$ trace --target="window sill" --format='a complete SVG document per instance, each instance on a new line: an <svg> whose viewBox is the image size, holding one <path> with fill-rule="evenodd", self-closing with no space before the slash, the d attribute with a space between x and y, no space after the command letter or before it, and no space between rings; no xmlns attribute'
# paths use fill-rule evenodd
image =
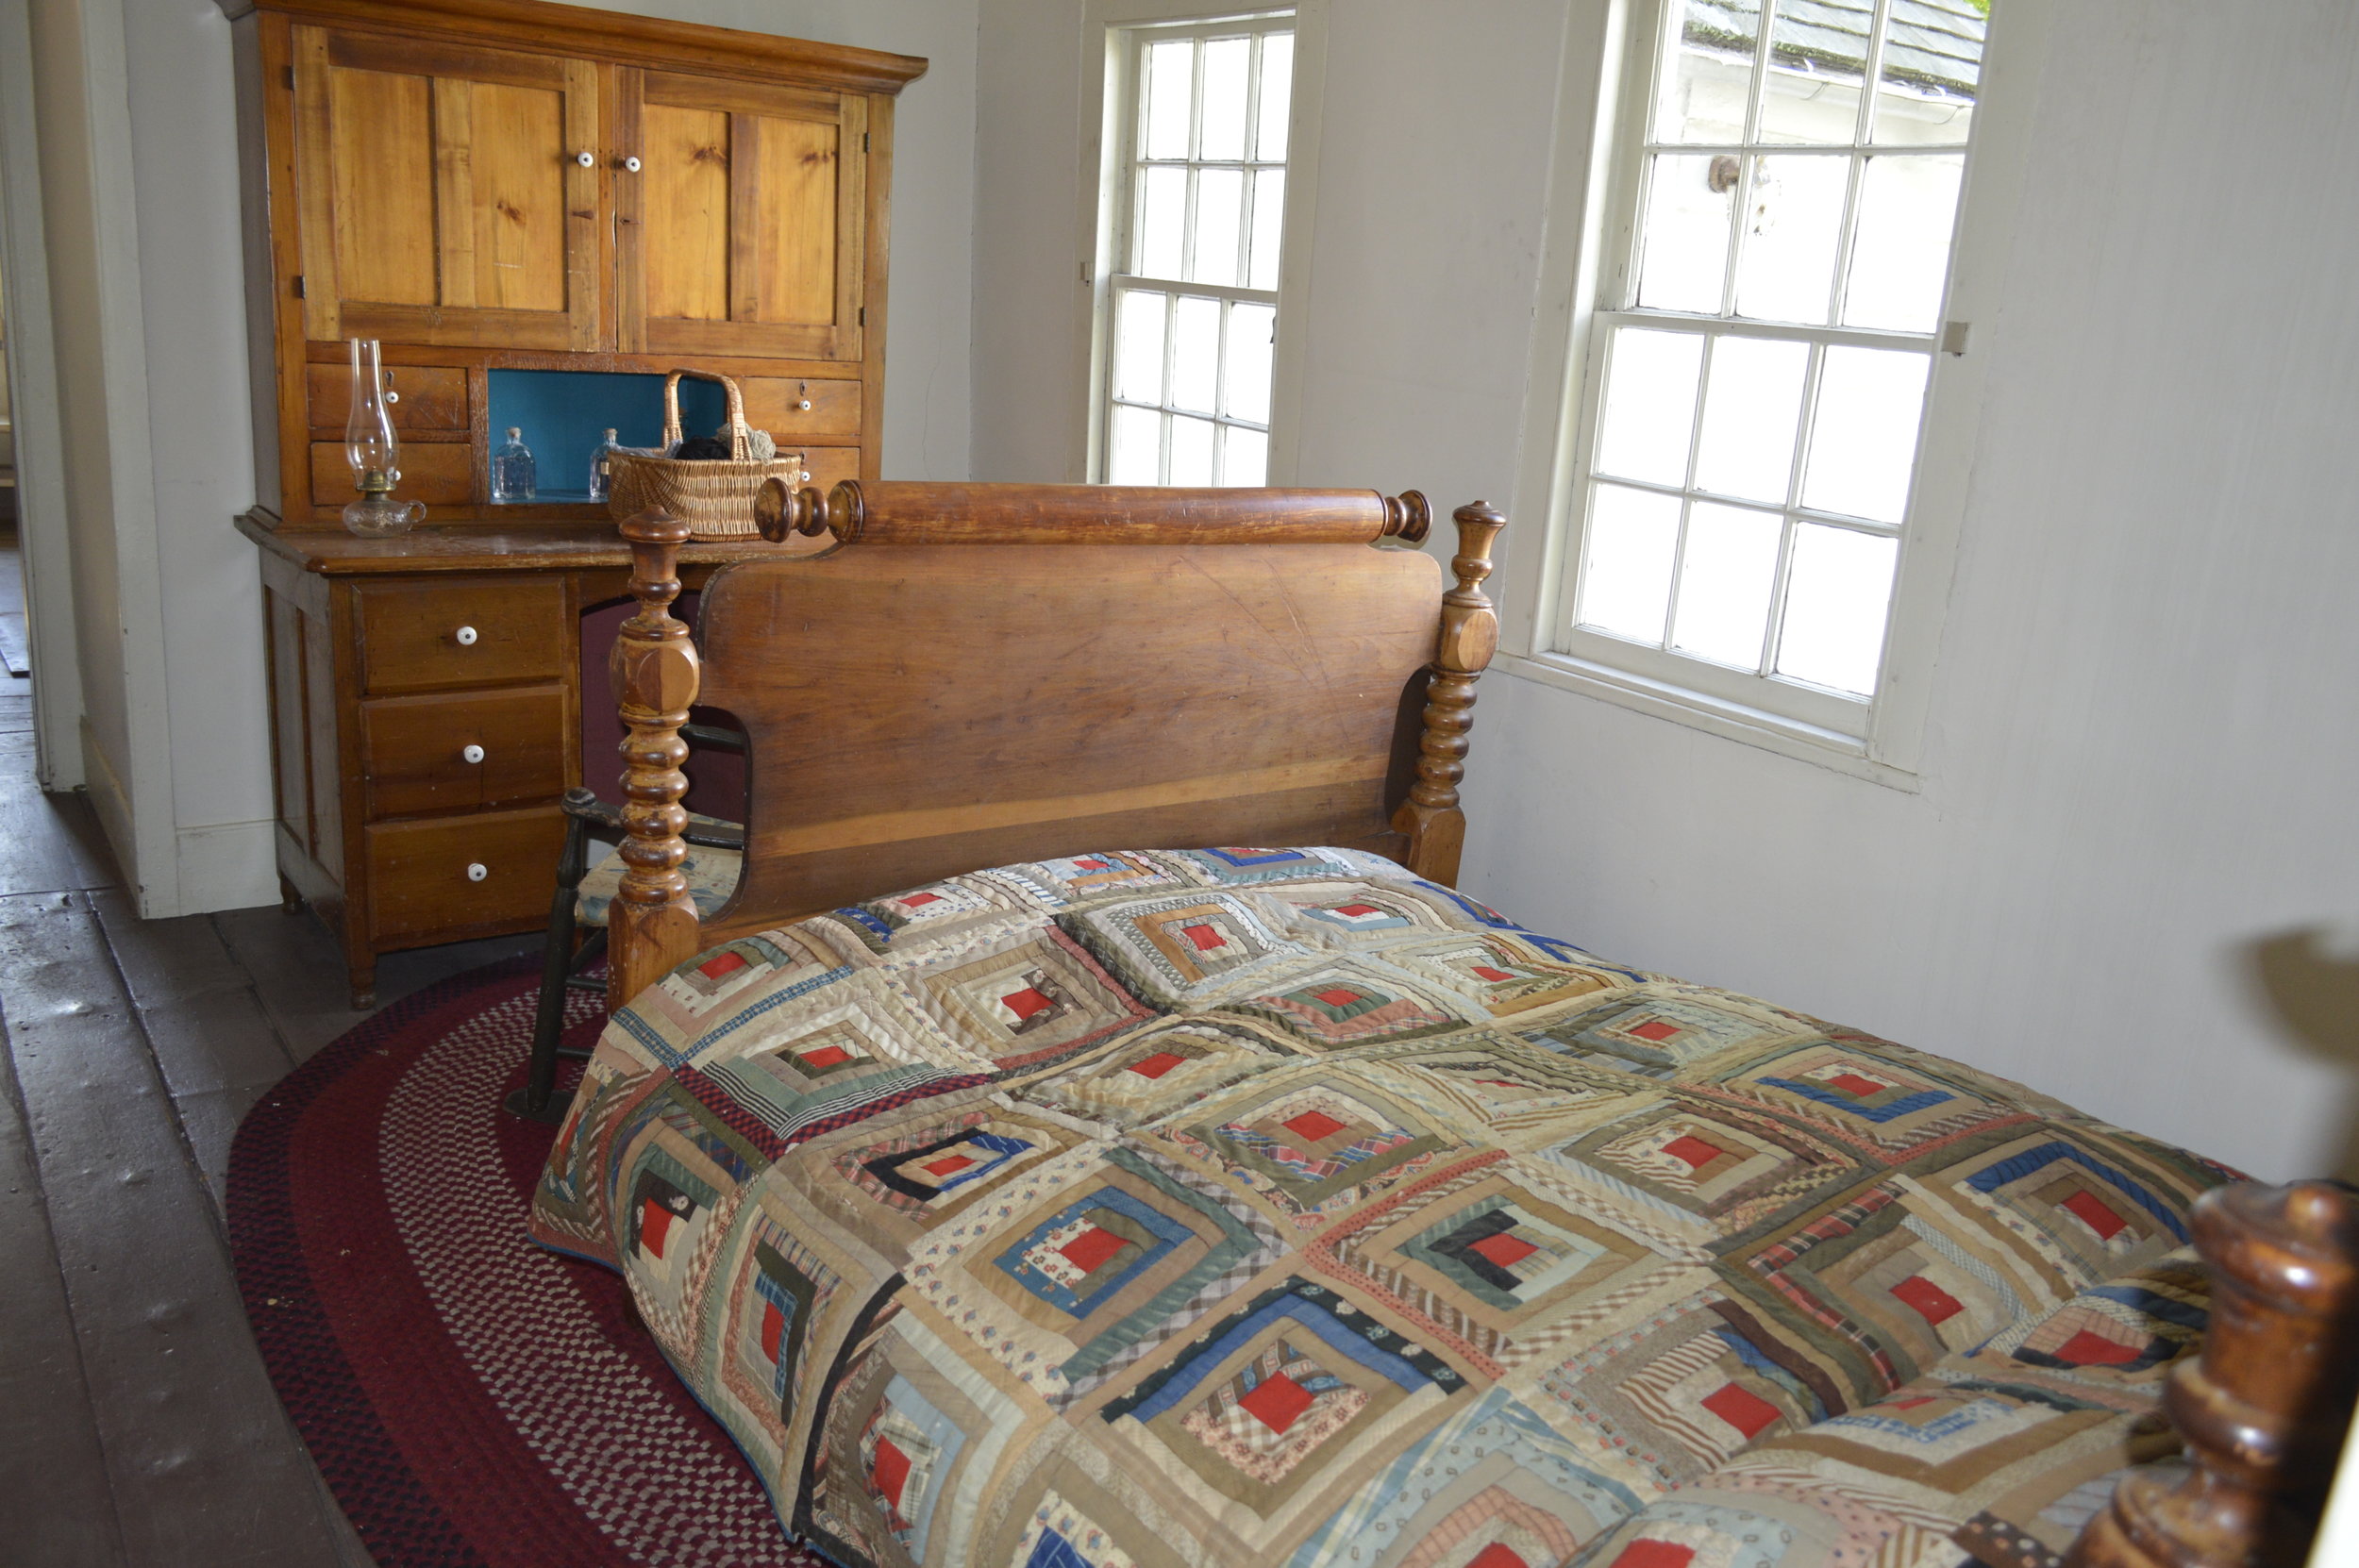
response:
<svg viewBox="0 0 2359 1568"><path fill-rule="evenodd" d="M1493 667L1532 681L1586 695L1903 792L1916 792L1922 787L1918 774L1871 759L1864 740L1558 652L1528 656L1501 652Z"/></svg>

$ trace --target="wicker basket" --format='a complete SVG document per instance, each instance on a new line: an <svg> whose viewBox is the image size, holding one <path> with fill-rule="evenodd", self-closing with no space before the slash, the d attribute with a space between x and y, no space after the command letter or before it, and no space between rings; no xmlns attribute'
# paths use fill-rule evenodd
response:
<svg viewBox="0 0 2359 1568"><path fill-rule="evenodd" d="M708 541L759 538L754 501L765 479L779 475L792 487L803 472L797 459L782 458L768 461L752 459L741 390L728 376L700 371L674 370L665 377L662 448L668 452L683 439L678 388L683 375L716 381L725 389L731 456L729 459L684 459L619 452L610 459L609 511L618 522L652 508L690 525L692 539Z"/></svg>

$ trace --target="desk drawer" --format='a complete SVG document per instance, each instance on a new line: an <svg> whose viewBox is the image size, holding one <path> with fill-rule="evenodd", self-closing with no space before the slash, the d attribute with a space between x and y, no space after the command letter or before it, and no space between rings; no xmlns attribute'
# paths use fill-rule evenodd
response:
<svg viewBox="0 0 2359 1568"><path fill-rule="evenodd" d="M563 583L556 579L517 576L502 579L459 578L448 581L361 584L356 587L365 686L370 694L487 685L510 685L561 678L570 651Z"/></svg>
<svg viewBox="0 0 2359 1568"><path fill-rule="evenodd" d="M370 820L504 807L556 799L565 786L564 687L551 684L523 690L375 698L360 705Z"/></svg>
<svg viewBox="0 0 2359 1568"><path fill-rule="evenodd" d="M544 923L554 892L556 867L563 837L563 815L553 806L420 821L373 824L366 828L371 936L379 944L427 934L445 940L476 934L483 927L530 928Z"/></svg>

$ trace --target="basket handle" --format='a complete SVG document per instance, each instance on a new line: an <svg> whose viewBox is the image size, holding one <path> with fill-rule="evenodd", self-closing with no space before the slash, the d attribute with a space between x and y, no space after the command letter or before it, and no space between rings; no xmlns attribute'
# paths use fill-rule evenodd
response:
<svg viewBox="0 0 2359 1568"><path fill-rule="evenodd" d="M676 369L668 374L664 384L664 422L661 445L666 453L681 442L683 434L678 400L678 383L684 375L716 382L724 388L732 459L742 461L750 459L749 432L745 422L742 393L737 382L725 375L691 369Z"/></svg>

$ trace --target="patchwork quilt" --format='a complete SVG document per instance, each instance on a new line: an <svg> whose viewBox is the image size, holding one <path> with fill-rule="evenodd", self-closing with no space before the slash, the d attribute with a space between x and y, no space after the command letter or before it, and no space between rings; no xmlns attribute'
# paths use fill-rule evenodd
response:
<svg viewBox="0 0 2359 1568"><path fill-rule="evenodd" d="M611 1020L555 1143L531 1212L538 1241L620 1269L662 1351L760 1472L788 1529L850 1568L1698 1568L1781 1563L1736 1516L1750 1509L1829 1562L1966 1561L1964 1508L2039 1533L2036 1507L2002 1485L2066 1402L2099 1414L2071 1432L2072 1486L2108 1469L2152 1394L2108 1390L2165 1364L2193 1333L2142 1285L2143 1341L2091 1290L2175 1262L2193 1197L2234 1173L1987 1075L1761 1001L1611 963L1372 856L1336 848L1116 851L979 872L851 907L700 954ZM1874 1537L1877 1510L1916 1535Z"/></svg>

